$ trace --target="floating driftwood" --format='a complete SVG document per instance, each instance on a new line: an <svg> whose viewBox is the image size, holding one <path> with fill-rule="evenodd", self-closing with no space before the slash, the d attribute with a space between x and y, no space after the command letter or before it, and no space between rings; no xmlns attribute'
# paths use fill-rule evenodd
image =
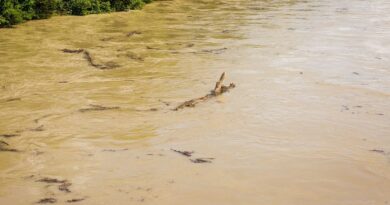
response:
<svg viewBox="0 0 390 205"><path fill-rule="evenodd" d="M201 52L206 53L220 54L227 50L227 49L225 46L224 48L216 49L207 49L201 50Z"/></svg>
<svg viewBox="0 0 390 205"><path fill-rule="evenodd" d="M143 33L139 31L132 31L130 32L129 32L125 35L128 37L130 37L134 35L139 35Z"/></svg>
<svg viewBox="0 0 390 205"><path fill-rule="evenodd" d="M124 148L122 149L104 149L101 151L106 152L114 152L123 151L127 151L128 149L129 148Z"/></svg>
<svg viewBox="0 0 390 205"><path fill-rule="evenodd" d="M8 143L4 141L0 141L0 152L19 152L19 150L13 148L9 148L9 144Z"/></svg>
<svg viewBox="0 0 390 205"><path fill-rule="evenodd" d="M147 46L146 45L146 49L153 50L161 50L163 49L155 47Z"/></svg>
<svg viewBox="0 0 390 205"><path fill-rule="evenodd" d="M191 157L194 152L195 151L184 151L173 149L171 149L172 151L180 154L187 157Z"/></svg>
<svg viewBox="0 0 390 205"><path fill-rule="evenodd" d="M368 151L375 152L381 154L385 154L387 153L383 150L379 149L373 149Z"/></svg>
<svg viewBox="0 0 390 205"><path fill-rule="evenodd" d="M228 48L224 47L225 48L211 49L205 49L198 51L185 52L173 51L170 53L175 54L185 53L198 54L221 54L225 52ZM194 44L189 44L185 47L190 48L194 46ZM171 48L170 50L172 50Z"/></svg>
<svg viewBox="0 0 390 205"><path fill-rule="evenodd" d="M197 54L202 54L206 53L215 54L221 54L227 50L229 48L223 47L225 48L211 49L202 49L204 50L190 52L190 53Z"/></svg>
<svg viewBox="0 0 390 205"><path fill-rule="evenodd" d="M0 146L5 146L3 145L8 146L10 145L8 143L4 141L0 141Z"/></svg>
<svg viewBox="0 0 390 205"><path fill-rule="evenodd" d="M70 193L71 192L69 188L72 184L72 183L66 181L66 182L63 183L58 186L58 189L63 192L68 193Z"/></svg>
<svg viewBox="0 0 390 205"><path fill-rule="evenodd" d="M74 198L76 199L72 199L65 201L68 203L72 203L79 202L85 200L85 198Z"/></svg>
<svg viewBox="0 0 390 205"><path fill-rule="evenodd" d="M188 157L190 162L195 163L212 163L212 160L216 159L214 158L191 158L192 156L195 152L193 151L188 151L182 150L172 149L170 150L186 157Z"/></svg>
<svg viewBox="0 0 390 205"><path fill-rule="evenodd" d="M215 88L208 94L202 97L197 98L187 101L184 102L179 105L174 109L172 110L176 111L188 107L195 107L197 103L203 102L209 99L220 95L224 93L229 91L230 89L235 88L235 84L233 83L231 83L227 86L223 85L223 82L225 78L225 72L224 72L216 83Z"/></svg>
<svg viewBox="0 0 390 205"><path fill-rule="evenodd" d="M103 65L104 64L99 64L95 63L89 52L85 50L84 53L84 58L88 61L90 65L94 67L102 70L113 69L119 67L119 65L114 62L107 62L107 63Z"/></svg>
<svg viewBox="0 0 390 205"><path fill-rule="evenodd" d="M72 184L67 180L61 180L54 178L44 177L46 178L42 178L38 180L37 181L37 182L41 182L51 184L58 184L58 190L66 193L70 193L71 192L69 188Z"/></svg>
<svg viewBox="0 0 390 205"><path fill-rule="evenodd" d="M0 137L9 138L13 137L20 136L20 134L0 134Z"/></svg>
<svg viewBox="0 0 390 205"><path fill-rule="evenodd" d="M37 181L37 182L52 183L57 183L61 184L67 182L66 180L62 180L54 178L53 178L46 177L42 178L38 180Z"/></svg>
<svg viewBox="0 0 390 205"><path fill-rule="evenodd" d="M36 203L43 204L52 203L56 203L57 201L57 199L53 198L44 198L40 200Z"/></svg>
<svg viewBox="0 0 390 205"><path fill-rule="evenodd" d="M148 109L135 109L135 111L140 112L154 112L159 111L159 108L150 108Z"/></svg>
<svg viewBox="0 0 390 205"><path fill-rule="evenodd" d="M163 103L165 106L169 106L172 104L170 102L164 101L160 99L159 98L159 102Z"/></svg>
<svg viewBox="0 0 390 205"><path fill-rule="evenodd" d="M121 108L117 106L113 107L107 107L100 105L96 105L90 104L90 106L89 104L90 108L87 108L79 109L80 112L97 111L112 110L116 110Z"/></svg>
<svg viewBox="0 0 390 205"><path fill-rule="evenodd" d="M5 102L20 101L22 99L19 97L14 97L16 98L11 98L5 99Z"/></svg>
<svg viewBox="0 0 390 205"><path fill-rule="evenodd" d="M191 162L196 163L212 163L212 160L214 160L214 158L198 158L194 159L190 159Z"/></svg>
<svg viewBox="0 0 390 205"><path fill-rule="evenodd" d="M84 52L84 49L72 49L74 50L70 49L62 49L63 52L68 53L80 53Z"/></svg>
<svg viewBox="0 0 390 205"><path fill-rule="evenodd" d="M69 49L62 49L61 51L65 52L66 53L71 53L76 54L83 53L83 58L87 60L90 66L97 68L101 70L105 70L112 69L119 67L119 66L117 63L113 62L108 62L104 64L97 64L93 58L92 57L89 51L88 51L84 49L73 49L75 50Z"/></svg>

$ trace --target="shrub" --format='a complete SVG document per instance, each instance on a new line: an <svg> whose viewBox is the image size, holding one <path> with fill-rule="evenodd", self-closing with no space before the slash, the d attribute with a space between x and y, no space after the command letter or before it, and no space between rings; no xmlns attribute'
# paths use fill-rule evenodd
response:
<svg viewBox="0 0 390 205"><path fill-rule="evenodd" d="M110 0L111 8L116 11L124 11L132 9L139 9L143 7L145 3L143 0Z"/></svg>
<svg viewBox="0 0 390 205"><path fill-rule="evenodd" d="M35 0L34 9L35 7L35 14L34 19L42 19L50 17L53 13L56 8L56 1L52 0Z"/></svg>
<svg viewBox="0 0 390 205"><path fill-rule="evenodd" d="M6 19L4 23L4 26L10 26L19 23L23 22L23 17L22 12L18 9L13 8L9 8L5 10L4 10L2 14L3 18Z"/></svg>
<svg viewBox="0 0 390 205"><path fill-rule="evenodd" d="M29 20L34 19L36 11L35 10L35 4L34 0L19 0L20 5L19 6L20 10L23 11L22 14L22 18L25 20Z"/></svg>
<svg viewBox="0 0 390 205"><path fill-rule="evenodd" d="M149 3L153 0L0 0L0 27L7 27L24 21L25 20L49 18L53 13L79 15L85 15L93 13L97 13L115 11L124 11L132 9L139 9L143 7L145 3Z"/></svg>
<svg viewBox="0 0 390 205"><path fill-rule="evenodd" d="M130 9L141 9L145 4L146 3L142 0L132 0L130 5Z"/></svg>
<svg viewBox="0 0 390 205"><path fill-rule="evenodd" d="M70 7L71 12L69 12L73 15L86 15L91 12L90 11L92 7L92 4L90 0L71 0Z"/></svg>
<svg viewBox="0 0 390 205"><path fill-rule="evenodd" d="M3 25L9 24L8 23L8 21L2 16L0 16L0 26Z"/></svg>
<svg viewBox="0 0 390 205"><path fill-rule="evenodd" d="M101 1L100 4L100 8L101 12L109 12L111 11L111 7L110 2L109 0L105 1Z"/></svg>

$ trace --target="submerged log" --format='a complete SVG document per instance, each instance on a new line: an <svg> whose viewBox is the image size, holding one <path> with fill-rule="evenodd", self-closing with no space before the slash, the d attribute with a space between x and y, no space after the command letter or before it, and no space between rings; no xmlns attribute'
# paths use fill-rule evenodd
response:
<svg viewBox="0 0 390 205"><path fill-rule="evenodd" d="M215 88L208 94L202 97L197 98L186 101L177 106L175 109L172 110L177 111L186 107L194 107L199 103L205 101L209 99L220 95L224 93L229 91L231 89L235 88L235 84L233 83L231 83L227 86L223 85L223 81L225 80L225 72L223 72L219 79L216 83Z"/></svg>

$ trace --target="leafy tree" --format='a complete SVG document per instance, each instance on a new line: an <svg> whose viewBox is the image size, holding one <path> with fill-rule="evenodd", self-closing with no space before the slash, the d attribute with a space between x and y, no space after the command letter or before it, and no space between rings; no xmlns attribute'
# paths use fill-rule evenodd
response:
<svg viewBox="0 0 390 205"><path fill-rule="evenodd" d="M117 11L124 11L132 9L140 9L147 3L153 2L150 0L0 0L0 27L8 27L26 20L48 18L55 13L60 14L83 15L106 12Z"/></svg>
<svg viewBox="0 0 390 205"><path fill-rule="evenodd" d="M54 0L35 0L34 8L35 12L34 20L35 19L42 19L49 18L53 13L56 8L56 3L58 3ZM29 0L27 1L31 1L33 0Z"/></svg>

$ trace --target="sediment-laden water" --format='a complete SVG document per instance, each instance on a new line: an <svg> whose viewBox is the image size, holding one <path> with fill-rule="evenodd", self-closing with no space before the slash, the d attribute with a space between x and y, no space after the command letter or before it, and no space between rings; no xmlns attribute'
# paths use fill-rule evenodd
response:
<svg viewBox="0 0 390 205"><path fill-rule="evenodd" d="M390 204L390 2L383 0L368 1L344 0L295 1L291 0L257 1L241 0L176 0L154 2L142 10L80 17L60 16L45 20L27 22L14 28L0 30L0 160L0 204L24 205L38 202L64 204L204 204L308 204L354 204ZM172 111L179 104L190 99L203 96L211 90L222 72L226 72L226 83L234 82L237 86L228 93L198 104L193 108ZM84 49L79 52L63 52L63 49L75 50Z"/></svg>

